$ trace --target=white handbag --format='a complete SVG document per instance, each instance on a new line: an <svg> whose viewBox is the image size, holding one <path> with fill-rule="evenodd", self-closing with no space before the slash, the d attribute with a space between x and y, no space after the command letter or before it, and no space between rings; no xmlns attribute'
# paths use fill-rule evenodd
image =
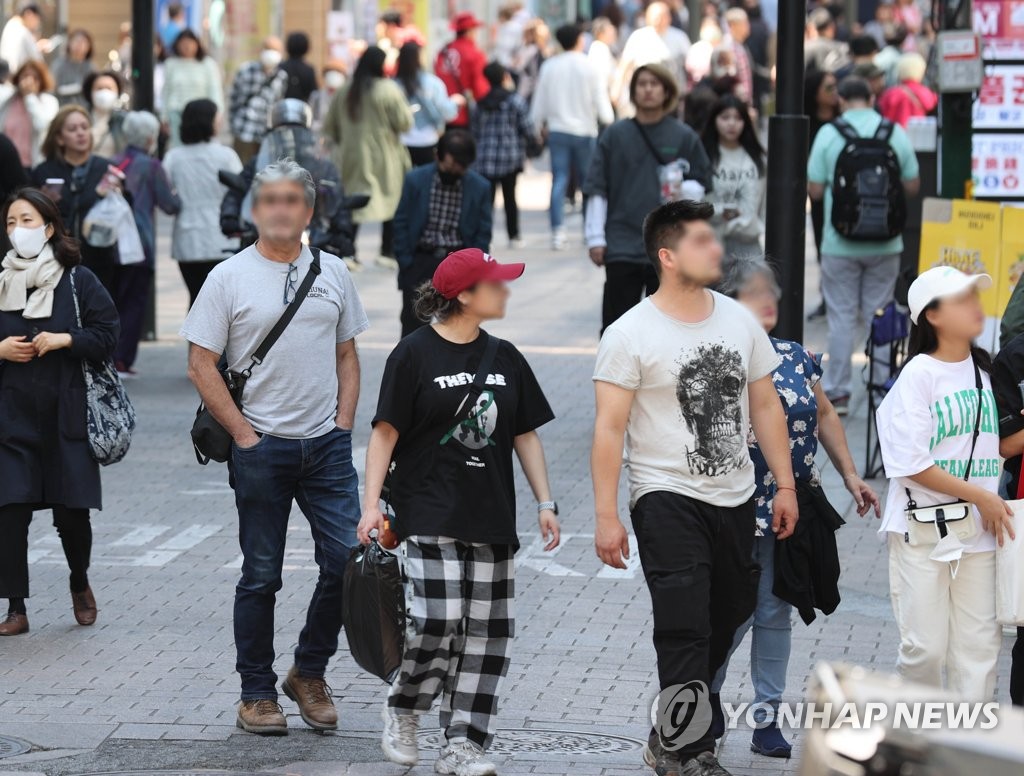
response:
<svg viewBox="0 0 1024 776"><path fill-rule="evenodd" d="M1012 540L1006 534L1002 547L997 545L995 554L996 568L996 619L1001 625L1024 626L1024 500L1007 501L1013 512L1013 528L1017 538Z"/></svg>

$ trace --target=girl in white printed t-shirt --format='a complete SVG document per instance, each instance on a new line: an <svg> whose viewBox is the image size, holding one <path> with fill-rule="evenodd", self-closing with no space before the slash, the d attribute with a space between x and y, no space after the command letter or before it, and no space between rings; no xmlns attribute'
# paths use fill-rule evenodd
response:
<svg viewBox="0 0 1024 776"><path fill-rule="evenodd" d="M969 276L951 267L937 267L920 274L907 293L911 316L910 357L876 414L889 489L881 530L886 533L889 552L890 595L900 634L898 670L906 679L949 689L966 700L985 701L992 699L1002 632L995 618L995 544L1012 534L1010 509L997 494L1001 465L996 405L989 375L992 359L972 342L983 331L984 315L979 294L993 283L987 274ZM944 505L936 522L936 505Z"/></svg>

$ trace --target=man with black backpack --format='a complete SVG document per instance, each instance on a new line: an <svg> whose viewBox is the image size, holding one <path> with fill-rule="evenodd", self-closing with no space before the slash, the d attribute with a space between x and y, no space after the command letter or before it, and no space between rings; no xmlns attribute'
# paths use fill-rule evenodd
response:
<svg viewBox="0 0 1024 776"><path fill-rule="evenodd" d="M808 162L808 189L811 199L825 199L826 221L821 250L822 291L827 312L829 363L823 378L825 391L840 415L848 413L851 382L851 358L859 313L865 322L893 298L903 247L902 233L906 219L906 198L917 194L919 187L919 166L912 146L903 128L885 120L873 109L873 96L867 81L852 75L839 84L841 118L822 127L815 139Z"/></svg>

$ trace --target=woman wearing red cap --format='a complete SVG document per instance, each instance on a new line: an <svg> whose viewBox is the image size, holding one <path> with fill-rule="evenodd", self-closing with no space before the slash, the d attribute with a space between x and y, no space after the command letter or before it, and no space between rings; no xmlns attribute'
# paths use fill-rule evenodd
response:
<svg viewBox="0 0 1024 776"><path fill-rule="evenodd" d="M480 329L483 321L503 318L509 293L505 283L522 275L524 264L500 264L479 249L464 249L448 256L418 294L417 313L431 323L402 339L387 360L367 454L364 510L357 531L360 542L368 544L371 530L384 528L379 498L390 466L390 500L396 516L392 527L403 540L411 627L400 671L390 689L384 711L383 752L391 762L412 766L418 761L417 732L419 719L443 691L440 719L447 741L434 768L437 773L475 776L496 773L484 753L493 736L499 686L508 669L511 638L514 634L514 554L518 546L512 455L515 451L537 500L540 530L545 551L559 546L558 506L551 499L543 447L535 430L555 417L527 361L514 346Z"/></svg>

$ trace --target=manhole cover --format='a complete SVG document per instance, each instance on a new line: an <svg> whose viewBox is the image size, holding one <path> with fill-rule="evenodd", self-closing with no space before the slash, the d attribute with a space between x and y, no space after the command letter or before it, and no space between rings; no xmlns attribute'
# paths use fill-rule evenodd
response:
<svg viewBox="0 0 1024 776"><path fill-rule="evenodd" d="M0 759L16 756L31 751L31 743L16 738L4 736L0 736Z"/></svg>
<svg viewBox="0 0 1024 776"><path fill-rule="evenodd" d="M642 741L625 737L568 731L521 729L499 729L487 752L499 755L511 755L527 753L536 753L552 755L598 755L619 754L637 751L644 745ZM421 748L428 750L440 750L446 743L442 730L420 731L418 740Z"/></svg>

